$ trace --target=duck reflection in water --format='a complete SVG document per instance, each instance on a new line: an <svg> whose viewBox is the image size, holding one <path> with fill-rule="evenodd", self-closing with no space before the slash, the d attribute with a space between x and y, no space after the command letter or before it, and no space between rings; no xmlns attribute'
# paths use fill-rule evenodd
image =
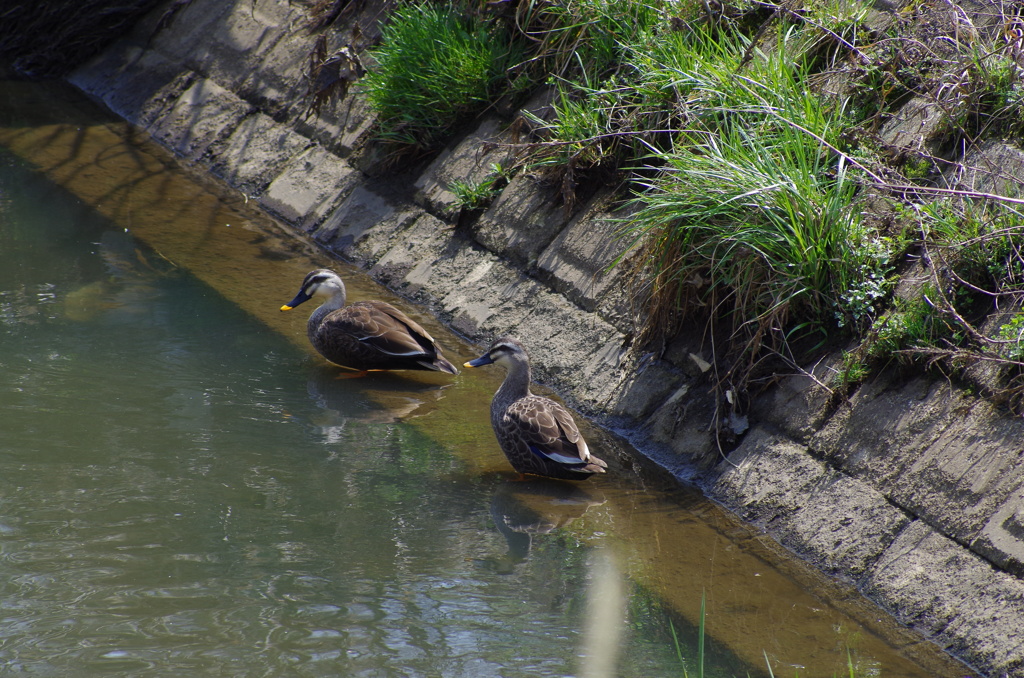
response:
<svg viewBox="0 0 1024 678"><path fill-rule="evenodd" d="M326 431L333 429L342 430L349 421L377 424L397 422L424 415L433 410L450 383L441 384L424 382L383 373L373 380L372 388L363 380L337 380L337 368L329 365L320 365L312 371L307 382L307 391L310 397L322 411L311 422Z"/></svg>
<svg viewBox="0 0 1024 678"><path fill-rule="evenodd" d="M604 494L597 490L586 489L576 484L553 479L532 477L524 480L511 480L500 483L492 497L490 511L495 525L507 542L508 550L504 555L480 559L477 563L498 574L511 574L517 565L527 559L532 545L533 536L546 534L568 525L584 515L590 507L605 504Z"/></svg>

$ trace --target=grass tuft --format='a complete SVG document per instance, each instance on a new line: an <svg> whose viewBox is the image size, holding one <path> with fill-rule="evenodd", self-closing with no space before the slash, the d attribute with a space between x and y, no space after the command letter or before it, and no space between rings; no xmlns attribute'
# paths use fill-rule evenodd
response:
<svg viewBox="0 0 1024 678"><path fill-rule="evenodd" d="M371 105L379 116L380 136L385 140L416 148L429 148L443 138L464 118L478 112L490 104L504 79L506 70L520 58L505 30L458 5L436 5L424 3L400 6L383 29L381 46L372 53L377 66L368 72L363 81Z"/></svg>
<svg viewBox="0 0 1024 678"><path fill-rule="evenodd" d="M886 243L863 224L854 202L858 187L854 170L836 150L843 147L842 131L851 123L841 108L829 104L805 88L806 71L789 44L801 37L793 30L783 33L771 53L757 52L740 77L730 70L751 48L735 38L679 42L677 54L659 52L659 60L649 59L650 81L679 92L692 108L690 128L676 136L672 149L651 154L664 169L652 178L638 182L637 211L626 231L633 244L640 247L652 281L645 338L662 339L673 334L685 323L701 319L724 321L737 346L753 358L765 345L777 348L798 321L804 334L825 333L839 324L869 322L876 301L886 294L884 281L890 255Z"/></svg>

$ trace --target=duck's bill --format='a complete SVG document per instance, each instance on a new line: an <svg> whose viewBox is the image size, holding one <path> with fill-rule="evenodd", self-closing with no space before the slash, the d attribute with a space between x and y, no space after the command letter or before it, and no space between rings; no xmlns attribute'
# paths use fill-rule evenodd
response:
<svg viewBox="0 0 1024 678"><path fill-rule="evenodd" d="M301 304L309 300L311 297L303 292L300 291L291 301L284 305L279 309L282 311L286 311L291 310Z"/></svg>
<svg viewBox="0 0 1024 678"><path fill-rule="evenodd" d="M469 368L479 367L493 363L493 360L487 355L485 355L473 360L465 362L462 366Z"/></svg>

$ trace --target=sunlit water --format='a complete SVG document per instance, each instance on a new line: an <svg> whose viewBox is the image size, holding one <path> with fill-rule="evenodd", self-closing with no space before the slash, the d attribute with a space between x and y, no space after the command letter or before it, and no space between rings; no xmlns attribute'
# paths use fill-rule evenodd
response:
<svg viewBox="0 0 1024 678"><path fill-rule="evenodd" d="M697 633L702 598L708 598L706 676L766 676L764 658L772 658L779 676L845 675L849 656L862 676L921 678L960 675L942 655L895 632L847 589L832 590L690 490L678 490L637 473L601 440L596 443L613 463L613 475L580 484L517 481L487 429L487 397L500 375L414 378L382 375L346 380L311 354L301 335L305 312L284 321L275 308L293 296L307 261L293 262L266 234L241 228L249 218L197 188L115 134L72 107L71 123L31 129L15 114L0 110L0 137L20 152L0 154L0 673L54 676L661 676L698 674ZM101 182L122 155L144 169L139 178L115 178L113 190ZM12 100L51 95L19 88Z"/></svg>

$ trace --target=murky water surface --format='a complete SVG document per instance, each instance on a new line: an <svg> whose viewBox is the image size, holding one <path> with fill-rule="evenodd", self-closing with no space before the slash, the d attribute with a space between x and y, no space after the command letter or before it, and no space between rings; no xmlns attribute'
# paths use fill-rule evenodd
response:
<svg viewBox="0 0 1024 678"><path fill-rule="evenodd" d="M580 485L516 481L489 432L487 405L500 374L376 376L345 380L310 352L303 335L306 310L279 314L308 268L323 263L230 194L194 183L158 150L131 142L127 129L57 89L6 84L0 103L0 249L0 672L61 676L662 676L696 674L701 597L707 602L707 676L766 676L765 655L778 676L846 676L849 656L860 676L915 677L954 675L954 664L880 620L854 593L823 582L698 496L633 469L627 448L593 432L615 474ZM474 351L424 318L460 363ZM355 297L391 298L349 271Z"/></svg>

